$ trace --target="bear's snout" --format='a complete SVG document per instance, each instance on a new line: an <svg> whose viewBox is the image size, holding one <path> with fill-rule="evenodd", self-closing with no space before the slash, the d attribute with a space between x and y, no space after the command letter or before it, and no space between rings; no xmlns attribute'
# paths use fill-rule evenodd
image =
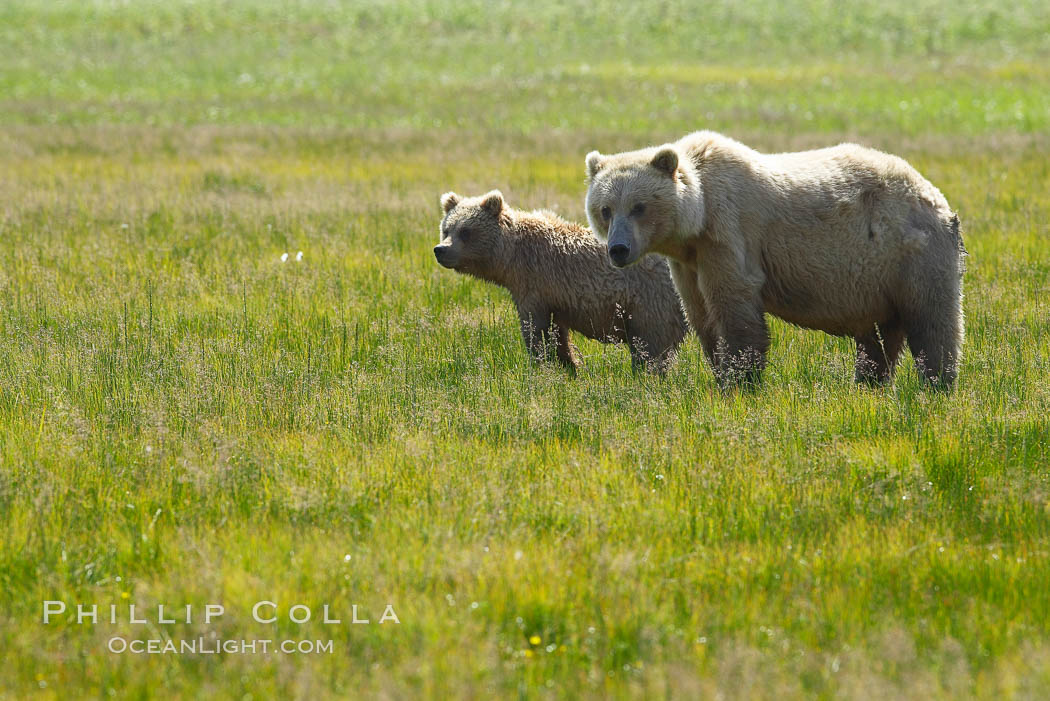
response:
<svg viewBox="0 0 1050 701"><path fill-rule="evenodd" d="M615 267L623 268L633 262L633 250L637 243L635 236L635 228L633 223L628 217L616 216L612 221L607 240L607 249L610 260Z"/></svg>
<svg viewBox="0 0 1050 701"><path fill-rule="evenodd" d="M617 267L624 267L628 262L631 250L629 246L623 243L616 243L608 246L608 252L611 262Z"/></svg>
<svg viewBox="0 0 1050 701"><path fill-rule="evenodd" d="M450 254L451 250L450 246L436 245L433 250L437 262L443 266L449 268L453 267L454 263Z"/></svg>

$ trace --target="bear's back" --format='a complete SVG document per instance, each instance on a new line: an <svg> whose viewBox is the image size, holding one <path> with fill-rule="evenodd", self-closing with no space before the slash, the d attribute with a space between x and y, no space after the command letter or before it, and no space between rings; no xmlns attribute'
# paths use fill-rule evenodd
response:
<svg viewBox="0 0 1050 701"><path fill-rule="evenodd" d="M609 260L605 243L599 240L590 229L566 220L548 209L529 212L514 212L515 226L519 240L518 255L530 259L521 263L536 271L529 283L532 294L542 296L554 305L565 308L577 308L584 314L608 313L615 306L632 308L638 305L671 305L676 311L679 305L666 261L658 256L649 256L634 266L622 269L614 267Z"/></svg>

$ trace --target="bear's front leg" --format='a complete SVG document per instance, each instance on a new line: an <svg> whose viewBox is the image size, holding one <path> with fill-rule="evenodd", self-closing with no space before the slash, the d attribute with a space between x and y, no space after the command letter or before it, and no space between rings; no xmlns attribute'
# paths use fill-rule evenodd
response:
<svg viewBox="0 0 1050 701"><path fill-rule="evenodd" d="M550 336L552 317L550 310L540 306L528 305L519 305L518 309L522 336L527 350L534 360L542 361L548 359L553 355L554 347Z"/></svg>
<svg viewBox="0 0 1050 701"><path fill-rule="evenodd" d="M708 308L700 289L696 267L677 260L669 259L672 281L681 299L683 310L690 325L698 336L704 355L716 374L718 370L716 363L717 336L713 328Z"/></svg>
<svg viewBox="0 0 1050 701"><path fill-rule="evenodd" d="M696 265L699 290L708 311L709 322L716 338L715 365L716 375L721 385L757 384L766 362L766 355L770 342L769 333L761 298L764 276L754 259L723 242L710 241L697 252Z"/></svg>
<svg viewBox="0 0 1050 701"><path fill-rule="evenodd" d="M568 329L553 322L553 315L549 308L542 305L525 303L518 306L522 337L528 351L535 361L543 362L556 360L574 371L577 366L576 354L570 340Z"/></svg>
<svg viewBox="0 0 1050 701"><path fill-rule="evenodd" d="M766 355L770 344L768 328L762 309L735 309L726 309L721 319L718 346L715 354L718 379L723 386L738 385L758 385L766 362Z"/></svg>

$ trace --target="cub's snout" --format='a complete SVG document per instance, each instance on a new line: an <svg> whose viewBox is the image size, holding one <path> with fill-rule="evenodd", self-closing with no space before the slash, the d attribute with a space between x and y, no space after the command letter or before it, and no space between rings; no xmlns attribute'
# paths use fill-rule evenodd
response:
<svg viewBox="0 0 1050 701"><path fill-rule="evenodd" d="M451 247L446 245L436 245L433 250L437 262L444 267L449 268L455 268L455 262Z"/></svg>

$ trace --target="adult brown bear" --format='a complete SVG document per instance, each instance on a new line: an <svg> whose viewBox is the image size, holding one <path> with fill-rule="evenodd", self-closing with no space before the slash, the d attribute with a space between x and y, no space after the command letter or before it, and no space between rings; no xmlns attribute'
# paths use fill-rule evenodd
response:
<svg viewBox="0 0 1050 701"><path fill-rule="evenodd" d="M593 152L586 157L589 184L585 206L593 230L607 241L608 256L616 267L628 266L652 251L670 258L673 279L708 359L721 380L757 379L765 363L769 336L764 314L768 312L800 326L857 339L857 381L889 381L906 339L922 375L931 383L948 386L955 382L963 338L961 283L964 252L957 219L941 192L901 158L853 144L797 153L763 154L715 132L692 133L676 143L608 156Z"/></svg>

